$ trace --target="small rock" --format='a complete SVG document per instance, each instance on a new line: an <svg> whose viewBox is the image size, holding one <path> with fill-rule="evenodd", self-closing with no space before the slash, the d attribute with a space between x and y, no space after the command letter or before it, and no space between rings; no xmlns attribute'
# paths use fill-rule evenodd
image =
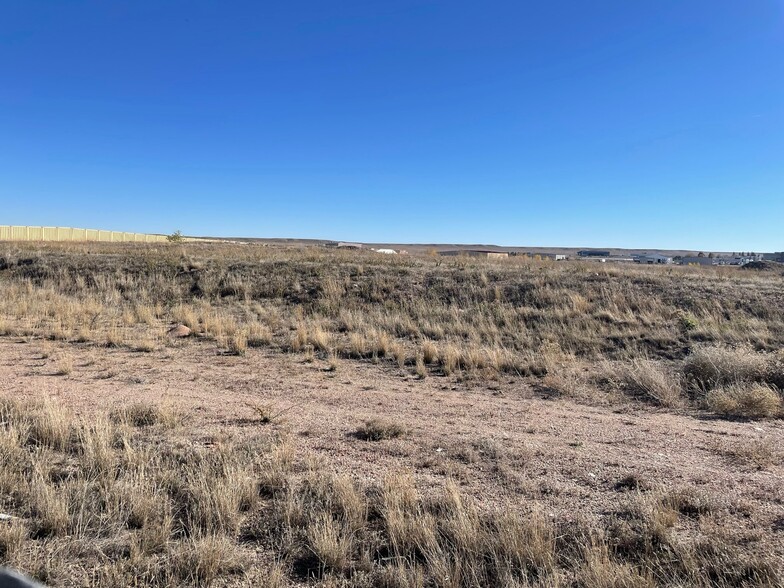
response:
<svg viewBox="0 0 784 588"><path fill-rule="evenodd" d="M182 338L187 337L191 335L191 329L184 325L178 324L169 330L166 334L170 337L177 338Z"/></svg>

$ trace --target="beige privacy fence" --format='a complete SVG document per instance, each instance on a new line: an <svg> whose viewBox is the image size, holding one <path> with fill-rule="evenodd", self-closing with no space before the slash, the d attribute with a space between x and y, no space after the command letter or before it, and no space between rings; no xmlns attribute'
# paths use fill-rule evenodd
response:
<svg viewBox="0 0 784 588"><path fill-rule="evenodd" d="M60 227L24 226L16 226L0 225L0 241L89 241L112 242L166 242L168 237L161 235L123 232L104 230Z"/></svg>

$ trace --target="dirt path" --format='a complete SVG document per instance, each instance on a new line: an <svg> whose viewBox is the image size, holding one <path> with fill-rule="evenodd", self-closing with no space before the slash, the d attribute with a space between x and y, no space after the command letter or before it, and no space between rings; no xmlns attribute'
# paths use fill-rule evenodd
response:
<svg viewBox="0 0 784 588"><path fill-rule="evenodd" d="M524 381L503 380L490 386L462 383L453 378L430 377L422 381L392 366L343 360L336 372L328 372L323 362L305 363L301 356L254 349L243 357L217 355L213 345L193 341L152 353L0 338L0 394L34 398L55 397L81 414L134 400L173 404L186 415L186 422L211 435L261 426L248 404L267 405L286 412L273 426L289 432L297 447L325 458L327 466L375 482L394 469L413 469L423 488L440 486L449 475L484 502L501 504L536 499L555 516L607 516L627 495L615 489L618 481L631 474L653 486L692 489L720 505L718 523L736 532L781 536L784 523L784 470L780 462L758 470L753 464L733 463L722 452L729 447L764 445L784 449L784 423L777 421L747 423L702 419L692 415L661 412L631 405L614 408L579 405L563 399L548 400L537 396ZM405 426L409 432L401 438L373 443L353 435L366 418L381 417ZM70 356L73 369L69 375L55 375L59 359Z"/></svg>

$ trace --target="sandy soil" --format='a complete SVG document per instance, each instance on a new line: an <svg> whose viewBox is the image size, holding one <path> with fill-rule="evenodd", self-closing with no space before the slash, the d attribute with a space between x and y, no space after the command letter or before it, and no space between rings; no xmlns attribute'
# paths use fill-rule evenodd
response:
<svg viewBox="0 0 784 588"><path fill-rule="evenodd" d="M720 506L711 521L728 532L768 541L784 554L784 469L780 462L758 470L753 464L732 462L723 452L726 447L765 439L778 449L784 448L784 421L736 422L706 418L696 414L677 414L629 404L612 408L582 405L563 399L549 399L538 396L526 381L462 382L454 378L430 377L421 381L389 364L342 361L336 372L327 372L325 362L306 363L301 356L251 348L244 357L218 355L213 344L191 340L152 353L0 338L0 394L31 398L54 397L82 414L131 401L152 401L174 405L186 415L186 424L205 436L249 430L261 426L250 404L268 404L285 413L271 426L290 433L299 451L323 457L327 466L375 482L394 469L412 469L423 489L440 487L449 475L486 504L536 502L558 518L610 516L629 497L615 486L621 478L633 473L654 487L693 489ZM404 425L409 432L401 438L370 443L353 434L366 419L379 417ZM64 376L55 375L57 358L64 353L72 358L73 372Z"/></svg>

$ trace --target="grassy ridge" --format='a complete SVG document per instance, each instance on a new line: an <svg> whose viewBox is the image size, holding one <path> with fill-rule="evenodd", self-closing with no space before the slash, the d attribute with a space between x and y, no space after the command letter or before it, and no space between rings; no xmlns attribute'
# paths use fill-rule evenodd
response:
<svg viewBox="0 0 784 588"><path fill-rule="evenodd" d="M250 346L267 346L283 351L328 358L335 368L341 360L356 359L388 362L423 377L442 374L493 380L501 374L540 378L536 384L574 397L603 396L621 391L663 406L705 405L709 386L695 387L682 362L697 349L730 349L741 362L748 353L759 354L761 361L779 365L775 351L784 346L784 280L779 273L743 271L736 268L705 268L614 266L588 262L555 263L513 259L500 261L380 256L369 252L343 252L320 249L281 249L250 245L88 246L59 245L10 249L1 255L0 332L126 347L149 352L169 343L164 333L171 324L181 323L228 353L242 354ZM739 389L713 394L709 403L720 413L750 413L735 400L746 393ZM781 387L776 378L754 377L722 382L722 386L752 382L772 386L767 392L755 387L753 396L776 398ZM732 371L733 359L724 357L725 369ZM772 403L762 414L776 414Z"/></svg>

